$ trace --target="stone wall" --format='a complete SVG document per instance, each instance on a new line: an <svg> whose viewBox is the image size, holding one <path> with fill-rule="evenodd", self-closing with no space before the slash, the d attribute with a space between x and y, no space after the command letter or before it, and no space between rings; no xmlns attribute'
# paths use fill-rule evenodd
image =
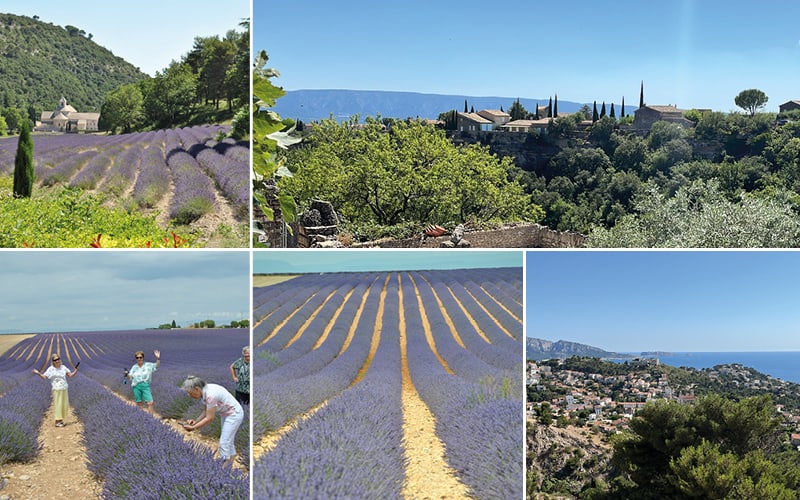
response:
<svg viewBox="0 0 800 500"><path fill-rule="evenodd" d="M539 224L520 224L510 225L502 229L467 232L463 238L470 242L472 248L570 248L583 247L586 237L580 233L555 231ZM444 241L449 241L449 235L436 238L414 238L399 240L383 240L362 245L367 246L386 248L439 248Z"/></svg>

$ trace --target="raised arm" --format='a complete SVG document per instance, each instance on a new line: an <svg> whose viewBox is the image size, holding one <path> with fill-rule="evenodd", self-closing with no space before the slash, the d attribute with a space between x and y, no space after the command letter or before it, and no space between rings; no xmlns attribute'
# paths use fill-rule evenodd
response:
<svg viewBox="0 0 800 500"><path fill-rule="evenodd" d="M154 350L154 355L156 359L156 367L158 368L160 365L160 359L161 355L160 350Z"/></svg>

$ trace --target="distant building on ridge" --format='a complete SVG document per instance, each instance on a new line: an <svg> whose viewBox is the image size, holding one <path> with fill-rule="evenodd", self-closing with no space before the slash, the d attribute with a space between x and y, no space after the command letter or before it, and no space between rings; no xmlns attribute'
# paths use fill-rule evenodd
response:
<svg viewBox="0 0 800 500"><path fill-rule="evenodd" d="M67 103L66 98L62 97L59 102L58 108L54 111L43 111L40 118L40 122L36 126L36 130L43 131L71 132L88 131L97 131L100 113L94 113L88 112L84 113L78 112L71 106Z"/></svg>

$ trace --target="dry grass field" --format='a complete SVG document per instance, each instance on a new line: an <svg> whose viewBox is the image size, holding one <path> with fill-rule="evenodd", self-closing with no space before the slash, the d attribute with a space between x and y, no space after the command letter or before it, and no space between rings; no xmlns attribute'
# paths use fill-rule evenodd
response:
<svg viewBox="0 0 800 500"><path fill-rule="evenodd" d="M2 355L12 347L21 341L27 338L34 336L33 334L0 334L0 355Z"/></svg>
<svg viewBox="0 0 800 500"><path fill-rule="evenodd" d="M297 275L274 275L255 274L253 277L253 287L261 287L268 286L280 283L297 277Z"/></svg>

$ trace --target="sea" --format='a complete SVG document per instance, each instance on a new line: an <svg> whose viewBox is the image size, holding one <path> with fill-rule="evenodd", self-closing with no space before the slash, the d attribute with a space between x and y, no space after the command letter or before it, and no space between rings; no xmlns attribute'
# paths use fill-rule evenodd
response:
<svg viewBox="0 0 800 500"><path fill-rule="evenodd" d="M760 351L758 352L676 352L652 354L643 357L657 357L661 363L677 367L690 367L698 369L710 368L716 365L737 363L754 369L762 373L791 382L800 383L800 351L784 351L774 352ZM641 353L628 353L634 355L641 356Z"/></svg>

